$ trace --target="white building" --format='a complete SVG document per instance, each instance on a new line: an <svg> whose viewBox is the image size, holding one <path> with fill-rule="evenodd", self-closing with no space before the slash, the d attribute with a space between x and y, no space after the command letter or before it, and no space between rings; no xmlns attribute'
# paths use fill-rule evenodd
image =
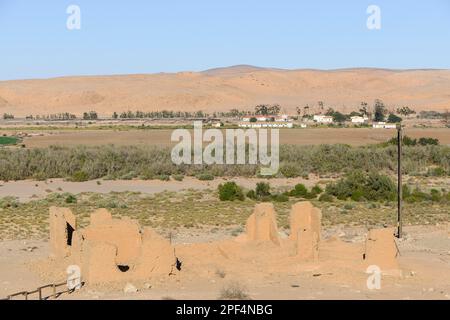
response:
<svg viewBox="0 0 450 320"><path fill-rule="evenodd" d="M365 117L359 116L352 116L351 118L351 122L355 124L362 124L368 122L368 118L364 116Z"/></svg>
<svg viewBox="0 0 450 320"><path fill-rule="evenodd" d="M389 124L385 122L374 122L373 124L373 128L382 129L396 129L396 124Z"/></svg>
<svg viewBox="0 0 450 320"><path fill-rule="evenodd" d="M320 115L314 115L313 118L314 121L318 123L333 123L333 118L332 116Z"/></svg>
<svg viewBox="0 0 450 320"><path fill-rule="evenodd" d="M240 124L239 122L239 127L246 128L293 128L293 123L291 122L241 122Z"/></svg>
<svg viewBox="0 0 450 320"><path fill-rule="evenodd" d="M289 116L287 115L282 115L274 117L274 121L279 122L288 122L289 120Z"/></svg>
<svg viewBox="0 0 450 320"><path fill-rule="evenodd" d="M246 122L250 122L252 118L258 119L256 120L259 122L261 122L268 121L270 117L261 115L256 115L252 116L244 116L242 119L242 121Z"/></svg>

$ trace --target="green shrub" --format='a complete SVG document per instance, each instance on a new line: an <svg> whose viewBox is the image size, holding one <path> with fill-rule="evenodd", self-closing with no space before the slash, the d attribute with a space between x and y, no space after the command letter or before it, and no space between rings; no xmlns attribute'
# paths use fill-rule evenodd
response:
<svg viewBox="0 0 450 320"><path fill-rule="evenodd" d="M346 210L350 210L354 209L355 206L352 204L347 203L347 204L344 205L344 209Z"/></svg>
<svg viewBox="0 0 450 320"><path fill-rule="evenodd" d="M16 208L20 205L19 204L16 199L17 198L11 197L3 197L5 198L0 198L0 208L4 208L2 209L9 208Z"/></svg>
<svg viewBox="0 0 450 320"><path fill-rule="evenodd" d="M311 193L312 192L318 195L322 193L323 192L322 188L318 185L316 185L311 189Z"/></svg>
<svg viewBox="0 0 450 320"><path fill-rule="evenodd" d="M410 196L411 195L411 191L410 187L406 184L405 183L402 187L402 195L403 199L404 199Z"/></svg>
<svg viewBox="0 0 450 320"><path fill-rule="evenodd" d="M349 174L345 177L334 183L327 184L326 192L337 197L340 200L345 200L350 197L356 201L360 201L364 199L372 201L391 200L395 200L396 196L396 186L392 180L387 176L374 172L367 174L361 171L356 171Z"/></svg>
<svg viewBox="0 0 450 320"><path fill-rule="evenodd" d="M426 175L436 177L441 177L446 175L446 171L441 167L438 167L434 168L429 168Z"/></svg>
<svg viewBox="0 0 450 320"><path fill-rule="evenodd" d="M163 181L170 181L170 177L169 175L161 174L163 175L159 175L155 176L155 179Z"/></svg>
<svg viewBox="0 0 450 320"><path fill-rule="evenodd" d="M120 175L120 179L125 180L131 180L135 178L137 176L135 172L133 171L131 171L127 173L121 176Z"/></svg>
<svg viewBox="0 0 450 320"><path fill-rule="evenodd" d="M418 139L418 144L422 146L431 145L439 145L439 141L438 139L422 137Z"/></svg>
<svg viewBox="0 0 450 320"><path fill-rule="evenodd" d="M241 200L241 201L245 199L245 197L241 187L240 187L234 182L227 182L218 186L219 198L222 201L228 201Z"/></svg>
<svg viewBox="0 0 450 320"><path fill-rule="evenodd" d="M197 179L201 181L209 181L214 180L214 176L211 174L207 173L197 174Z"/></svg>
<svg viewBox="0 0 450 320"><path fill-rule="evenodd" d="M319 201L324 202L333 202L334 200L333 196L327 193L323 193L319 198Z"/></svg>
<svg viewBox="0 0 450 320"><path fill-rule="evenodd" d="M299 166L294 165L290 164L285 164L280 167L280 171L283 176L287 178L291 178L300 176L303 173L299 170Z"/></svg>
<svg viewBox="0 0 450 320"><path fill-rule="evenodd" d="M441 201L442 197L442 195L440 191L435 189L431 189L430 192L430 200L434 202L438 202Z"/></svg>
<svg viewBox="0 0 450 320"><path fill-rule="evenodd" d="M361 190L354 190L356 191L352 192L351 196L351 200L356 201L363 201L364 199L364 192Z"/></svg>
<svg viewBox="0 0 450 320"><path fill-rule="evenodd" d="M177 181L183 181L184 177L184 175L176 174L177 175L173 175L172 178Z"/></svg>
<svg viewBox="0 0 450 320"><path fill-rule="evenodd" d="M256 195L257 198L261 198L266 197L271 195L270 190L270 183L260 182L258 183L257 183L255 191Z"/></svg>
<svg viewBox="0 0 450 320"><path fill-rule="evenodd" d="M249 198L255 200L257 198L255 190L249 190L246 195Z"/></svg>
<svg viewBox="0 0 450 320"><path fill-rule="evenodd" d="M77 203L77 199L74 195L70 194L68 195L67 195L65 199L65 203L71 204L73 203Z"/></svg>
<svg viewBox="0 0 450 320"><path fill-rule="evenodd" d="M103 145L101 146L78 146L68 147L54 146L43 148L24 149L20 148L10 149L0 147L0 180L5 181L31 179L38 177L42 180L50 178L70 178L79 171L84 172L82 179L97 179L102 178L117 179L134 171L133 176L151 179L157 175L166 175L181 174L185 176L196 176L203 173L209 173L215 176L234 177L238 176L253 177L258 175L259 165L185 165L177 166L171 162L171 148L139 145L118 146L114 145ZM296 145L280 145L280 171L288 176L300 175L306 177L310 174L325 175L355 171L360 169L366 172L375 171L396 173L396 146L389 144L354 147L341 144L308 146ZM416 145L404 147L404 174L426 172L427 168L441 167L449 175L450 169L450 147L445 145L429 145L423 146L416 142Z"/></svg>
<svg viewBox="0 0 450 320"><path fill-rule="evenodd" d="M305 197L308 192L307 188L302 184L296 184L294 188L290 193L291 196L300 197Z"/></svg>
<svg viewBox="0 0 450 320"><path fill-rule="evenodd" d="M303 198L308 199L313 199L317 198L317 194L313 192L307 192L303 197Z"/></svg>
<svg viewBox="0 0 450 320"><path fill-rule="evenodd" d="M276 195L272 195L272 200L276 202L287 202L289 201L289 197L285 194L274 194Z"/></svg>
<svg viewBox="0 0 450 320"><path fill-rule="evenodd" d="M85 172L81 170L75 172L74 173L71 177L70 180L74 182L81 182L88 181L89 179L89 175Z"/></svg>
<svg viewBox="0 0 450 320"><path fill-rule="evenodd" d="M413 191L412 191L410 195L406 197L404 197L404 200L409 203L413 203L425 201L430 201L432 197L428 194L424 192L417 188Z"/></svg>

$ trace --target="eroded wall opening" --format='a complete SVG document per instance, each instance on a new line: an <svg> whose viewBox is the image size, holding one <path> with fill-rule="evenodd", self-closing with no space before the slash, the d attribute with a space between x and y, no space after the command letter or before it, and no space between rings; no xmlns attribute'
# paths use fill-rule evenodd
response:
<svg viewBox="0 0 450 320"><path fill-rule="evenodd" d="M70 246L72 245L72 241L74 229L70 224L66 222L66 229L67 241L67 245Z"/></svg>
<svg viewBox="0 0 450 320"><path fill-rule="evenodd" d="M130 267L127 265L117 265L117 267L121 272L125 272L129 271Z"/></svg>

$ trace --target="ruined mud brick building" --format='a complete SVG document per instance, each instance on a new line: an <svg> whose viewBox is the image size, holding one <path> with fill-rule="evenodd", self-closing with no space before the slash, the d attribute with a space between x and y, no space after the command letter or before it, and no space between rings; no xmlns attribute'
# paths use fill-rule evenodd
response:
<svg viewBox="0 0 450 320"><path fill-rule="evenodd" d="M68 208L50 207L50 238L51 258L80 266L83 280L88 284L142 280L158 276L167 276L180 272L182 260L177 257L176 247L159 235L150 227L141 228L138 223L128 218L114 219L106 209L98 209L90 215L90 224L84 228L78 229L76 218ZM290 233L288 238L282 238L278 231L275 208L272 203L261 203L256 205L253 213L247 220L245 233L233 239L215 243L204 244L203 249L219 259L225 259L228 264L239 266L243 263L260 260L262 264L269 263L258 250L274 250L277 254L275 261L286 259L291 263L318 263L320 259L321 227L321 211L306 201L293 204L290 215ZM396 249L392 229L370 231L366 245L364 255L356 259L370 263L381 264L381 267L392 269L398 268L396 264ZM196 261L201 266L202 261Z"/></svg>

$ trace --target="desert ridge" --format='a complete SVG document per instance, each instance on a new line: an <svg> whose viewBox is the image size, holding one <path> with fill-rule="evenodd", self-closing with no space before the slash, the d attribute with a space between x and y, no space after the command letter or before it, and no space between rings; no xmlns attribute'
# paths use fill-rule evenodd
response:
<svg viewBox="0 0 450 320"><path fill-rule="evenodd" d="M289 70L262 68L247 66L214 69L201 72L189 72L103 76L78 76L44 79L5 81L0 82L0 113L9 113L19 117L24 117L30 114L50 114L70 112L80 117L83 112L94 110L101 116L110 116L114 112L121 112L129 110L139 110L146 112L167 110L178 111L202 111L208 113L228 111L232 109L251 110L258 104L280 104L283 112L295 114L297 106L301 108L307 105L314 111L320 111L319 101L330 107L342 112L357 110L363 101L371 105L375 99L382 99L387 107L392 109L403 106L408 106L418 111L425 111L429 110L444 111L450 107L450 96L445 93L450 92L450 70L403 70L369 69L311 70L307 69Z"/></svg>

